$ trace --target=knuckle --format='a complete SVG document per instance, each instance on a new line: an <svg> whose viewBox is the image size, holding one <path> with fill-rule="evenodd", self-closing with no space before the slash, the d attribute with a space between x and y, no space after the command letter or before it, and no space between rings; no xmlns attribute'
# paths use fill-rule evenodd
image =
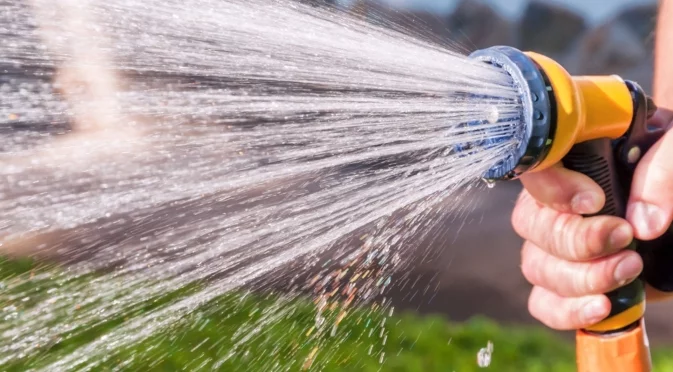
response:
<svg viewBox="0 0 673 372"><path fill-rule="evenodd" d="M549 199L548 203L550 207L558 211L566 213L571 211L571 198L567 190L563 188L558 184L556 184L550 188L549 193Z"/></svg>
<svg viewBox="0 0 673 372"><path fill-rule="evenodd" d="M580 248L577 243L578 241L575 237L577 233L578 227L576 215L566 214L560 214L555 219L551 230L551 234L544 234L548 237L549 241L548 245L551 252L556 256L563 258L568 258L576 261L579 258Z"/></svg>
<svg viewBox="0 0 673 372"><path fill-rule="evenodd" d="M546 326L556 330L560 330L564 328L563 319L568 319L562 314L558 314L557 310L552 310L546 306L547 301L544 300L539 294L539 288L537 287L532 290L528 300L528 311L532 317Z"/></svg>
<svg viewBox="0 0 673 372"><path fill-rule="evenodd" d="M523 235L523 232L521 228L522 220L521 216L522 212L521 213L522 206L518 203L517 203L514 208L511 215L511 224L516 233L521 236Z"/></svg>
<svg viewBox="0 0 673 372"><path fill-rule="evenodd" d="M670 154L665 154L661 152L655 155L648 168L648 176L652 176L655 181L661 181L667 183L671 183L673 180L673 164L670 160ZM673 145L673 136L669 141L669 145Z"/></svg>
<svg viewBox="0 0 673 372"><path fill-rule="evenodd" d="M594 294L603 287L604 287L600 270L597 270L597 265L589 264L581 268L578 268L576 273L573 277L577 278L576 283L575 291L574 295L579 296Z"/></svg>
<svg viewBox="0 0 673 372"><path fill-rule="evenodd" d="M668 190L668 192L661 193L657 192L652 192L651 199L660 199L660 201L669 202L673 202L673 176L673 162L666 158L667 161L662 161L655 159L647 169L647 184L651 189L662 190Z"/></svg>
<svg viewBox="0 0 673 372"><path fill-rule="evenodd" d="M541 312L540 304L541 302L535 288L531 292L529 296L527 304L528 310L532 317L541 322L547 324L548 318L543 310Z"/></svg>
<svg viewBox="0 0 673 372"><path fill-rule="evenodd" d="M596 222L586 219L581 228L581 232L576 235L577 242L576 243L577 246L582 246L582 249L578 253L581 259L587 259L599 257L603 255L605 246L603 236L604 236L603 231L605 228L605 224Z"/></svg>
<svg viewBox="0 0 673 372"><path fill-rule="evenodd" d="M519 199L514 208L511 215L511 224L515 231L518 235L524 238L528 238L529 224L531 220L531 216L535 214L535 210L532 205L528 196L523 195L523 192L522 195Z"/></svg>
<svg viewBox="0 0 673 372"><path fill-rule="evenodd" d="M551 182L546 182L544 192L544 200L541 201L553 208L562 207L565 203L565 193L559 184Z"/></svg>
<svg viewBox="0 0 673 372"><path fill-rule="evenodd" d="M521 253L521 270L524 277L528 282L534 285L538 284L537 281L537 275L538 271L536 267L538 266L532 256L531 248L529 242L525 242L522 248Z"/></svg>
<svg viewBox="0 0 673 372"><path fill-rule="evenodd" d="M567 322L570 325L565 329L577 328L581 328L583 324L582 320L583 316L582 313L582 309L578 306L572 306L572 307L565 309Z"/></svg>

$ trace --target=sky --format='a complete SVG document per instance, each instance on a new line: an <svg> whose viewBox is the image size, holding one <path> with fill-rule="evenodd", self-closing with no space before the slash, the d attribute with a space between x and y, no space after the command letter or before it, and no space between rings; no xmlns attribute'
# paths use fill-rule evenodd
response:
<svg viewBox="0 0 673 372"><path fill-rule="evenodd" d="M651 4L655 4L657 0L543 0L544 2L562 4L579 12L586 16L588 22L592 24L598 24L610 18L627 6L634 5ZM460 0L380 0L395 6L406 9L425 10L446 14L452 11ZM522 13L529 1L530 0L482 0L491 4L505 16L509 18L517 18Z"/></svg>

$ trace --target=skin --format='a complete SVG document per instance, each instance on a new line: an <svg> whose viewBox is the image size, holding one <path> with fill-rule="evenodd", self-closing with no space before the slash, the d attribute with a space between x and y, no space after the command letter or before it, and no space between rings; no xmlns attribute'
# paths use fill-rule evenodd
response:
<svg viewBox="0 0 673 372"><path fill-rule="evenodd" d="M521 179L524 189L520 195L512 215L512 223L515 230L525 241L522 250L522 273L533 286L528 305L531 315L548 327L559 330L571 330L587 327L604 319L610 313L610 304L604 293L633 281L642 271L643 264L639 254L624 249L634 237L643 240L652 240L662 235L673 220L673 131L669 131L652 149L645 154L636 170L628 205L626 219L604 216L586 218L581 215L599 212L605 202L605 196L600 187L586 176L566 169L559 165L537 173L525 175ZM673 121L673 21L673 0L661 0L658 16L655 47L654 99L659 109L652 121L654 125L670 128ZM665 299L669 297L648 287L648 301Z"/></svg>

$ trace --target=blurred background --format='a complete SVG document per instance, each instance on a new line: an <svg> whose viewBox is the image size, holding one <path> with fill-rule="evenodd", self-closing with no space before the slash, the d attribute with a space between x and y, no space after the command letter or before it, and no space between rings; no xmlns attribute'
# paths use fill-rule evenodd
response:
<svg viewBox="0 0 673 372"><path fill-rule="evenodd" d="M637 81L650 93L652 85L654 33L656 22L657 2L653 0L413 0L332 0L333 4L353 10L373 21L394 22L424 38L448 44L468 54L472 50L499 44L509 45L546 54L560 62L573 74L618 74L625 78ZM395 306L424 314L440 314L454 320L467 320L476 316L485 316L507 325L538 324L527 312L527 299L530 288L519 271L519 251L522 243L510 226L510 215L520 187L520 183L506 183L485 192L481 189L474 199L475 209L465 217L440 223L436 234L443 237L432 241L423 247L440 254L429 260L422 254L418 254L413 269L394 281L399 284L392 295ZM648 304L648 333L654 345L673 345L673 324L669 317L673 310L673 304Z"/></svg>
<svg viewBox="0 0 673 372"><path fill-rule="evenodd" d="M520 272L520 249L522 241L511 228L510 215L521 186L518 182L506 182L492 188L482 187L472 193L467 203L456 206L459 214L447 214L427 232L418 252L406 251L405 269L395 274L385 298L393 303L395 313L360 309L340 325L340 339L310 335L318 321L313 304L292 310L289 317L266 321L266 309L278 309L268 300L237 293L225 296L206 311L195 311L186 318L186 327L158 333L127 349L114 350L103 362L126 364L127 370L168 371L202 369L222 359L239 370L270 370L269 365L279 362L274 352L302 364L299 354L312 359L318 346L324 345L325 371L471 371L477 369L476 354L491 341L495 346L492 370L503 372L543 371L548 372L574 370L573 332L561 333L561 341L528 314L527 304L530 287ZM508 45L545 54L559 62L572 74L617 74L636 81L649 93L652 88L654 33L657 9L657 0L297 0L302 2L340 7L372 22L389 24L466 54L474 50L495 45ZM647 330L652 346L659 350L654 355L658 370L673 371L673 321L668 317L673 311L672 303L647 304ZM49 358L58 358L78 346L85 344L109 327L128 321L120 317L54 347L47 345ZM0 256L0 283L15 272L32 276L33 265L6 261ZM299 283L294 267L287 267L287 272L265 276L271 289L287 290L291 285L282 280L281 274ZM234 352L235 335L249 336L245 332L261 335ZM379 323L380 354L373 353L368 340ZM22 371L28 360L0 369ZM175 220L172 214L162 214L160 218ZM391 325L383 339L385 322ZM353 369L343 366L355 362Z"/></svg>

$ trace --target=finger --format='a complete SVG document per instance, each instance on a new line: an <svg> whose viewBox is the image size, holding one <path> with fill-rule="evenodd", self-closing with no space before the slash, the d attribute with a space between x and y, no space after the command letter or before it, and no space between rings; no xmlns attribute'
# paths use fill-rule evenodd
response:
<svg viewBox="0 0 673 372"><path fill-rule="evenodd" d="M614 253L626 247L633 239L633 229L627 221L613 216L599 216L587 218L574 214L562 213L536 203L524 190L512 214L512 224L517 234L533 243L550 254L559 258L572 261L588 261Z"/></svg>
<svg viewBox="0 0 673 372"><path fill-rule="evenodd" d="M625 250L618 253L589 262L572 262L563 260L551 255L530 242L526 242L522 250L522 270L525 277L531 284L542 287L565 297L578 297L592 295L603 294L623 286L636 279L643 269L643 263L639 254L630 250Z"/></svg>
<svg viewBox="0 0 673 372"><path fill-rule="evenodd" d="M648 126L652 126L656 128L664 129L668 129L673 128L673 111L663 108L659 108L652 117L648 121Z"/></svg>
<svg viewBox="0 0 673 372"><path fill-rule="evenodd" d="M608 316L611 308L611 304L605 295L598 295L576 298L570 298L562 297L546 289L536 286L531 293L528 304L529 311L533 317L547 326L553 329L560 330L572 330L586 328L599 322Z"/></svg>
<svg viewBox="0 0 673 372"><path fill-rule="evenodd" d="M627 220L634 226L635 236L642 240L652 240L662 235L670 225L673 218L673 160L673 131L670 131L646 153L635 170L627 215Z"/></svg>
<svg viewBox="0 0 673 372"><path fill-rule="evenodd" d="M539 172L524 174L520 179L524 187L531 195L535 199L539 202L552 208L562 212L570 212L578 214L590 214L597 213L602 208L605 201L605 195L599 185L586 175L563 168L559 165Z"/></svg>

